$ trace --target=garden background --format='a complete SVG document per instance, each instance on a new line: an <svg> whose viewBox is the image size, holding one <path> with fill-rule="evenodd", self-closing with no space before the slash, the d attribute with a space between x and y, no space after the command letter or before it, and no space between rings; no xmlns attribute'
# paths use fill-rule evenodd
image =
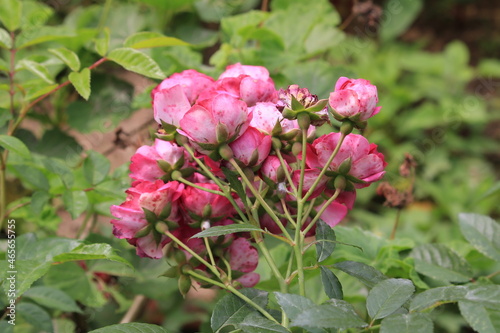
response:
<svg viewBox="0 0 500 333"><path fill-rule="evenodd" d="M184 300L174 279L159 276L170 266L166 261L138 258L130 245L112 237L109 206L123 202L129 184L128 161L138 147L149 143L157 125L152 116L150 92L165 76L192 68L216 78L228 64L238 63L267 67L278 88L295 83L326 99L339 76L367 79L377 86L382 109L365 130L365 136L377 143L388 164L385 180L402 190L412 187L414 201L401 209L388 207L374 186L359 192L356 207L336 230L338 241L365 247L365 252L339 245L331 261L356 260L373 266L389 276L410 278L419 290L482 278L499 285L500 228L484 215L499 220L500 179L500 5L492 1L453 0L439 1L407 0L370 1L282 0L126 0L88 1L56 0L19 2L2 0L0 8L0 129L4 157L2 163L2 259L7 259L8 221L15 220L17 246L18 282L17 326L7 324L5 313L0 324L1 332L84 332L124 321L138 321L162 325L171 332L210 332L208 321L218 295L212 291L190 292ZM471 324L454 302L433 310L434 330L440 332L487 332L496 332ZM459 213L475 213L493 228L487 231L494 253L479 250L464 232ZM342 277L345 298L354 304L366 301L357 284ZM414 180L400 176L399 168L407 153L412 154L417 166ZM498 310L485 310L493 329L500 330L500 314ZM273 288L269 272L261 271L261 288ZM430 245L435 256L422 265L427 252ZM449 275L445 277L431 270L443 266ZM8 299L2 294L0 306L6 308ZM8 260L3 260L2 272L7 272ZM396 219L398 223L395 237L391 237ZM2 273L4 289L8 273Z"/></svg>

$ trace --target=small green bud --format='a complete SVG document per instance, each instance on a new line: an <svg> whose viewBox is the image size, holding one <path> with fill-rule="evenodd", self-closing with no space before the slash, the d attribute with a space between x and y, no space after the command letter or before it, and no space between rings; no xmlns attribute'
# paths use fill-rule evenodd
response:
<svg viewBox="0 0 500 333"><path fill-rule="evenodd" d="M218 151L221 157L225 160L230 160L234 155L232 150L227 144L223 144L225 145L220 146Z"/></svg>
<svg viewBox="0 0 500 333"><path fill-rule="evenodd" d="M300 142L295 142L292 147L292 154L296 156L298 156L302 151L302 143Z"/></svg>
<svg viewBox="0 0 500 333"><path fill-rule="evenodd" d="M184 298L190 289L192 284L190 276L182 275L179 278L178 282L178 286L180 293Z"/></svg>

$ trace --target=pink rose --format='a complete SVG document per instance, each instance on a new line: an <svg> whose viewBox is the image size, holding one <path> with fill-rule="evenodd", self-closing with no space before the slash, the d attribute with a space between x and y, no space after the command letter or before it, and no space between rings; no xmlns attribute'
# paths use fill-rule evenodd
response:
<svg viewBox="0 0 500 333"><path fill-rule="evenodd" d="M168 241L167 236L161 235L161 243L156 243L153 233L156 232L153 225L150 231L144 236L137 238L137 233L149 225L143 209L144 208L159 216L167 205L171 206L170 214L166 218L171 221L177 222L181 219L178 213L178 201L181 195L184 185L174 181L166 184L159 180L153 183L144 181L136 182L134 187L127 190L127 198L125 202L118 206L114 205L110 208L112 215L118 219L110 220L113 225L113 234L119 238L124 238L138 247L137 253L153 258L157 258L161 257L161 249Z"/></svg>
<svg viewBox="0 0 500 333"><path fill-rule="evenodd" d="M182 206L192 220L195 221L210 220L215 221L229 217L235 212L234 208L228 199L223 196L216 194L207 192L197 188L188 186L183 191L181 200ZM212 190L220 190L217 185L209 183L196 183L196 185Z"/></svg>
<svg viewBox="0 0 500 333"><path fill-rule="evenodd" d="M379 112L381 108L376 106L378 102L377 90L376 86L372 85L368 80L360 79L350 79L342 76L336 83L334 92L330 93L329 103L333 110L333 113L336 119L341 120L345 118L352 118L357 117L361 121L365 121Z"/></svg>
<svg viewBox="0 0 500 333"><path fill-rule="evenodd" d="M283 181L283 179L277 179L284 176L284 170L280 170L282 167L281 163L278 157L273 155L269 155L263 163L263 164L260 170L261 175L270 179L274 182ZM291 174L291 169L287 162L284 161L287 169Z"/></svg>
<svg viewBox="0 0 500 333"><path fill-rule="evenodd" d="M163 161L173 167L180 162L182 164L179 169L187 165L187 156L184 148L178 146L174 143L158 139L157 138L152 146L141 146L131 158L130 173L130 178L137 180L144 180L153 182L165 175L165 171L160 168L157 161Z"/></svg>
<svg viewBox="0 0 500 333"><path fill-rule="evenodd" d="M200 73L193 69L189 69L181 72L182 73L175 73L168 78L162 81L152 92L153 99L156 93L162 90L169 89L177 85L181 87L185 95L190 103L194 104L202 91L210 87L214 81L212 78L204 74Z"/></svg>
<svg viewBox="0 0 500 333"><path fill-rule="evenodd" d="M249 125L269 134L271 134L273 129L278 121L280 122L282 129L283 133L289 132L291 130L298 127L297 121L293 121L286 119L284 119L280 111L279 111L274 103L266 102L261 102L248 109L254 114Z"/></svg>
<svg viewBox="0 0 500 333"><path fill-rule="evenodd" d="M255 273L251 273L258 267L259 256L257 251L246 238L239 237L233 240L227 251L229 258L229 262L232 270L247 273L235 280L240 282L243 287L250 288L259 282L259 275Z"/></svg>
<svg viewBox="0 0 500 333"><path fill-rule="evenodd" d="M248 127L251 120L251 114L247 114L247 105L242 101L227 94L217 94L211 99L200 101L200 104L195 104L184 116L180 121L181 133L185 135L196 144L202 145L216 145L233 141L242 134ZM222 137L217 133L223 132L225 133Z"/></svg>
<svg viewBox="0 0 500 333"><path fill-rule="evenodd" d="M252 127L248 127L248 129L236 140L229 145L233 152L235 158L247 166L251 166L260 165L269 154L271 149L271 137Z"/></svg>
<svg viewBox="0 0 500 333"><path fill-rule="evenodd" d="M227 66L225 71L219 76L219 80L229 77L238 77L241 75L247 75L255 79L266 81L270 79L269 72L266 68L261 66L242 65L239 63Z"/></svg>
<svg viewBox="0 0 500 333"><path fill-rule="evenodd" d="M361 184L357 183L353 184L357 188L363 188L382 178L385 173L384 168L387 165L382 154L377 151L376 146L371 145L366 138L361 135L353 134L346 135L346 137L338 153L333 160L329 167L330 170L338 172L341 164L349 158L351 161L351 168L347 174L365 182ZM309 148L308 146L306 163L312 168L322 168L326 163L331 154L335 148L340 138L340 133L332 133L322 136L315 140Z"/></svg>

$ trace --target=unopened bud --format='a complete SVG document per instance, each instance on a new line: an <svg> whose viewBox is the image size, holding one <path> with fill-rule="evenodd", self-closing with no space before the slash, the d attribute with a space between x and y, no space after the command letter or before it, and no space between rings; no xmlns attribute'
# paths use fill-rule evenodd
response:
<svg viewBox="0 0 500 333"><path fill-rule="evenodd" d="M225 160L230 160L234 155L232 150L227 144L223 144L225 145L220 146L218 151L221 157Z"/></svg>
<svg viewBox="0 0 500 333"><path fill-rule="evenodd" d="M302 151L302 143L298 142L295 142L292 147L292 154L296 156L298 156Z"/></svg>
<svg viewBox="0 0 500 333"><path fill-rule="evenodd" d="M179 290L183 297L185 297L189 290L190 290L192 282L190 277L185 275L181 275L179 278L178 282L178 286Z"/></svg>

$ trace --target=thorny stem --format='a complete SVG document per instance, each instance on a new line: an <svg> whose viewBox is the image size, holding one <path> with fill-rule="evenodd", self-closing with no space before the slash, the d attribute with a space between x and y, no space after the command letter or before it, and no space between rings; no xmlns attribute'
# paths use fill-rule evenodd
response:
<svg viewBox="0 0 500 333"><path fill-rule="evenodd" d="M302 199L302 201L306 201L312 194L318 184L328 169L331 163L337 154L347 134L341 133L341 135L336 147L325 164L317 178L311 187L306 194Z"/></svg>
<svg viewBox="0 0 500 333"><path fill-rule="evenodd" d="M253 185L248 179L243 171L234 159L228 160L231 164L237 171L240 175L243 181L247 186L269 215L278 226L285 236L287 238L291 241L293 241L281 222L272 209L262 197L258 191L257 191Z"/></svg>

